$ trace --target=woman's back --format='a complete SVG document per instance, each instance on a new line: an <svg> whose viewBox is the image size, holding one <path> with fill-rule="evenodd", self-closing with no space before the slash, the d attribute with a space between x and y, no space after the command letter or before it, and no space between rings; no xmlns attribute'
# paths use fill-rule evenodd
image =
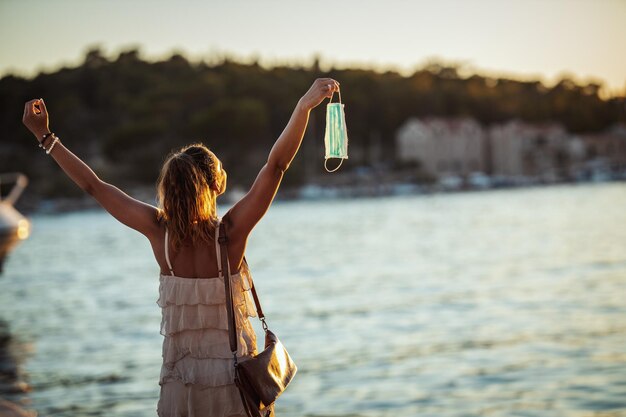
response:
<svg viewBox="0 0 626 417"><path fill-rule="evenodd" d="M188 278L209 278L218 276L220 259L216 257L218 252L214 233L212 230L209 242L201 239L194 243L190 237L184 238L178 248L173 246L172 231L167 226L166 222L160 222L159 232L150 240L155 258L159 266L161 275L170 275L170 267L166 258L165 241L167 232L167 253L172 269L176 271L176 276ZM239 270L242 263L247 241L238 238L231 231L231 224L227 214L222 218L229 236L228 248L230 267L233 274Z"/></svg>
<svg viewBox="0 0 626 417"><path fill-rule="evenodd" d="M192 278L207 278L219 276L218 260L216 256L217 251L215 245L214 240L210 242L202 241L192 244L191 239L185 239L178 249L173 248L169 232L165 227L164 238L165 242L165 232L168 236L167 243L169 260L177 276ZM161 267L161 274L166 275L170 275L170 271L167 262L164 245L161 245L163 254L159 263ZM161 261L165 261L162 266Z"/></svg>

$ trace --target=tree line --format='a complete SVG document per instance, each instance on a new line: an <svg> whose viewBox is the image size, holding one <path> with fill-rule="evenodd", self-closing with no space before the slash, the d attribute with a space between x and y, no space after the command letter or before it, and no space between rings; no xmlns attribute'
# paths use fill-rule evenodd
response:
<svg viewBox="0 0 626 417"><path fill-rule="evenodd" d="M9 75L0 79L0 171L21 171L29 176L36 191L43 196L76 195L80 193L51 161L47 161L21 122L24 101L43 96L50 111L52 129L72 151L86 160L102 178L124 185L154 184L167 151L193 141L203 141L220 157L229 173L229 182L246 186L253 180L275 139L280 135L298 99L316 77L329 76L340 81L350 139L350 149L365 152L375 139L383 144L382 161L393 169L395 131L409 117L473 117L485 126L516 118L532 123L559 122L572 132L600 131L617 122L626 122L625 97L600 98L600 84L579 85L566 77L549 88L540 82L488 77L479 74L463 77L455 65L429 64L406 76L392 71L382 72L360 69L333 69L321 71L317 62L310 66L278 66L270 68L225 58L216 63L192 62L178 53L159 61L143 60L138 49L124 51L114 58L107 58L98 48L88 50L80 66L39 74L30 79ZM323 156L324 105L313 111L307 140L313 155ZM289 185L303 184L311 175L299 157L285 179ZM349 165L347 169L379 162L363 157Z"/></svg>

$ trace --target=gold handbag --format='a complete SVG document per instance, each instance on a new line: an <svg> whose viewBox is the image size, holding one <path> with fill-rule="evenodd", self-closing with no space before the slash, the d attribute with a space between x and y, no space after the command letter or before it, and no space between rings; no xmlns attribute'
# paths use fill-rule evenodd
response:
<svg viewBox="0 0 626 417"><path fill-rule="evenodd" d="M265 349L255 356L241 360L237 358L237 344L236 327L233 303L230 268L228 260L227 245L228 240L225 231L224 223L220 223L218 240L221 248L221 260L222 268L225 269L224 277L230 348L234 358L235 378L235 383L239 390L244 407L249 417L270 417L274 415L274 403L290 382L297 371L297 367L276 335L268 329L262 309L253 282L250 281L251 289L258 315L265 332Z"/></svg>

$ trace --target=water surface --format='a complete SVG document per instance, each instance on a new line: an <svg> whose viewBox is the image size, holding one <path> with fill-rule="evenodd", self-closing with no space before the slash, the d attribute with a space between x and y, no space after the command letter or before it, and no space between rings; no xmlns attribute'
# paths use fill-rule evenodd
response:
<svg viewBox="0 0 626 417"><path fill-rule="evenodd" d="M296 378L277 406L279 416L626 416L626 184L606 184L373 199L276 203L254 231L247 255L270 326L281 338L300 367ZM0 282L0 316L9 322L14 336L32 349L23 365L33 388L31 405L43 416L155 416L161 358L160 312L156 303L159 271L146 238L99 210L66 214L33 216L33 235L10 255Z"/></svg>

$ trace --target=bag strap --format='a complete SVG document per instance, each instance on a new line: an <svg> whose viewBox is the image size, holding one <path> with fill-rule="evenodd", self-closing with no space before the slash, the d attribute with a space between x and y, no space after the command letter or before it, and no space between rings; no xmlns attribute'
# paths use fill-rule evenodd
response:
<svg viewBox="0 0 626 417"><path fill-rule="evenodd" d="M229 342L231 351L235 359L235 365L237 361L236 355L237 351L237 347L236 326L233 303L231 283L230 265L228 260L227 247L228 240L225 233L225 228L223 222L220 222L219 229L219 234L218 241L221 247L221 267L220 274L224 279L225 297L225 301L227 312L227 317L229 333Z"/></svg>
<svg viewBox="0 0 626 417"><path fill-rule="evenodd" d="M230 267L227 248L228 240L225 229L224 223L220 221L218 242L220 246L221 266L220 274L224 277L225 297L227 312L227 316L229 331L229 340L231 351L235 356L236 361L237 344L236 329L236 324L234 312ZM258 318L262 323L263 330L267 333L268 329L258 296L252 278L248 277L250 281L251 290L257 311ZM247 266L247 262L244 257L244 261Z"/></svg>
<svg viewBox="0 0 626 417"><path fill-rule="evenodd" d="M251 406L254 402L246 391L240 386L238 372L237 347L236 325L232 292L231 278L227 247L228 241L224 224L220 219L219 226L218 242L220 246L221 267L219 273L224 277L224 281L229 337L229 343L234 360L235 374L235 383L238 389L245 410L248 417L263 417L258 409ZM264 331L267 332L268 328L265 321L265 317L262 311L259 299L255 289L251 276L250 279L251 289L257 311L258 317L262 322ZM271 410L267 410L266 416L271 416ZM247 262L244 256L244 261L247 267Z"/></svg>

